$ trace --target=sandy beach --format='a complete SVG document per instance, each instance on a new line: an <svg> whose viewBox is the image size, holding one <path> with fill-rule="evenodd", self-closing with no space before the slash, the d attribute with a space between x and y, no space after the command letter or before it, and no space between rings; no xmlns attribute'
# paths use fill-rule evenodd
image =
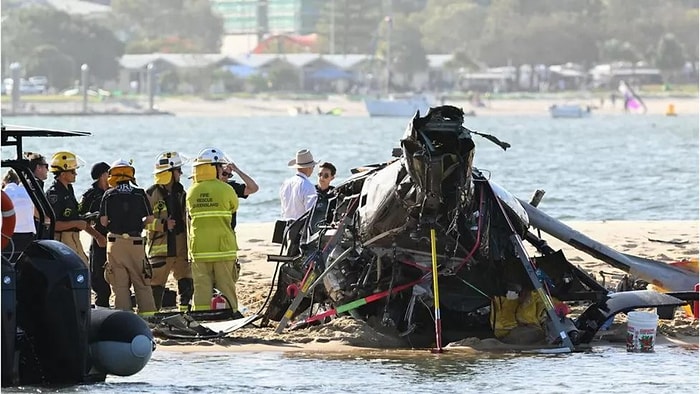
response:
<svg viewBox="0 0 700 394"><path fill-rule="evenodd" d="M281 334L274 334L275 325L260 328L249 326L229 334L226 338L207 341L186 341L158 338L159 351L276 351L329 352L395 348L400 345L395 338L375 330L365 323L342 317L325 324L295 331L287 330ZM669 262L698 257L698 221L613 221L605 222L583 221L579 222L566 222L570 227L618 251L670 263ZM241 276L238 283L238 293L240 305L248 308L247 315L256 312L264 302L270 290L275 264L267 261L267 254L279 254L279 245L270 242L274 223L240 223L237 228L240 249L239 257L242 267ZM698 321L685 315L681 308L677 308L675 320L660 320L657 343L674 344L692 348L698 348ZM552 238L547 238L549 244L556 249L561 248L569 260L601 281L600 270L605 272L607 287L614 286L623 277L624 273L582 252ZM595 342L606 342L623 346L626 327L624 315L619 315L610 330L600 333ZM467 348L477 351L486 346L489 350L498 349L490 341L467 341ZM177 288L171 278L170 288Z"/></svg>
<svg viewBox="0 0 700 394"><path fill-rule="evenodd" d="M299 108L315 113L317 108L326 111L340 107L343 116L367 116L363 102L348 99L343 96L329 96L328 100L254 99L231 98L224 100L208 100L196 98L189 99L169 98L157 98L156 103L157 109L180 116L289 116L290 109ZM466 112L474 110L477 116L522 115L548 115L548 108L555 104L575 103L593 108L593 114L623 114L622 103L618 99L614 106L607 99L602 106L599 97L570 99L501 99L484 101L485 107L477 107L468 101L447 101L444 103L460 107ZM649 98L644 100L648 109L647 114L665 114L670 103L674 105L676 113L680 115L698 114L698 98Z"/></svg>
<svg viewBox="0 0 700 394"><path fill-rule="evenodd" d="M178 116L218 117L293 116L296 109L315 115L319 108L323 113L338 108L341 116L359 117L368 116L363 101L358 99L351 99L343 95L331 95L324 99L309 99L299 100L261 95L256 98L247 98L233 97L215 100L196 97L155 97L154 109L160 113ZM614 105L607 98L601 103L600 98L591 93L583 93L575 98L564 98L553 96L549 98L504 98L483 100L483 106L475 106L470 101L446 99L444 103L462 108L465 112L475 111L476 116L533 115L549 116L548 107L557 104L577 104L591 107L593 115L624 114L621 100L616 100ZM88 111L93 114L112 115L141 115L147 113L149 106L146 96L136 98L107 100L100 102L91 102L88 107ZM672 104L677 115L698 114L699 102L697 98L688 97L644 98L648 115L664 115ZM55 114L70 115L82 115L82 107L80 102L50 101L32 101L31 96L23 99L20 111L27 114L48 115ZM12 116L10 100L2 99L2 115Z"/></svg>

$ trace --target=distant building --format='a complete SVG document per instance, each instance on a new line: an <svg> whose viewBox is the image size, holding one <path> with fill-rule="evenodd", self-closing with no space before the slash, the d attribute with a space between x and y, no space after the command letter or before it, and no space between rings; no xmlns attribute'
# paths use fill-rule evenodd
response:
<svg viewBox="0 0 700 394"><path fill-rule="evenodd" d="M317 24L324 1L320 0L210 0L212 9L222 17L224 24L224 33L222 53L231 54L252 51L264 39L272 35L292 35L299 36L315 33Z"/></svg>
<svg viewBox="0 0 700 394"><path fill-rule="evenodd" d="M223 17L225 34L262 34L262 36L269 34L297 34L302 35L314 33L324 2L322 0L210 0L213 10Z"/></svg>

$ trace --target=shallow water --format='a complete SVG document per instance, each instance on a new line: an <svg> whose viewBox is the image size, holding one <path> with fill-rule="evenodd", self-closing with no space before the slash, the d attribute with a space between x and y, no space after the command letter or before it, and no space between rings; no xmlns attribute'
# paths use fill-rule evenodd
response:
<svg viewBox="0 0 700 394"><path fill-rule="evenodd" d="M655 353L627 353L624 347L595 347L590 352L565 355L470 354L454 350L438 355L423 350L407 351L369 351L332 354L258 352L232 353L185 353L157 350L149 364L139 374L128 377L109 377L105 383L60 389L41 389L41 392L140 393L258 393L281 392L310 393L524 393L638 393L673 394L698 392L698 352L657 345ZM39 392L37 388L25 387L12 392Z"/></svg>
<svg viewBox="0 0 700 394"><path fill-rule="evenodd" d="M543 116L509 116L468 118L464 126L482 132L491 133L513 146L505 152L480 136L473 136L476 144L475 166L491 174L491 179L523 199L528 199L537 188L547 191L540 207L552 216L564 220L698 220L698 123L696 115L669 117L662 116L602 115L584 119L555 119ZM151 182L151 167L156 154L166 150L178 150L194 157L201 148L213 145L222 149L246 172L257 180L261 190L242 203L238 216L239 222L269 222L279 218L278 188L284 178L293 173L286 165L298 149L309 147L317 159L332 161L339 169L334 185L348 176L350 168L390 159L391 149L398 146L408 120L359 117L146 117L118 117L40 117L8 118L6 123L92 131L93 137L27 139L25 150L42 152L48 155L61 149L73 150L90 165L101 160L111 162L119 158L134 159L140 184L147 187ZM80 170L75 188L79 195L90 185L89 168ZM3 157L7 157L9 150L3 147Z"/></svg>

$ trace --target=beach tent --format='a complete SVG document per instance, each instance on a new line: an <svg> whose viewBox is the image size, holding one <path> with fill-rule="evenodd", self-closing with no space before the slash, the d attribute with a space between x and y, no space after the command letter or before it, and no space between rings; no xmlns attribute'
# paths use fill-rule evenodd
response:
<svg viewBox="0 0 700 394"><path fill-rule="evenodd" d="M253 67L246 65L240 64L235 65L231 65L224 67L235 76L241 78L247 78L251 76L259 73L259 70Z"/></svg>
<svg viewBox="0 0 700 394"><path fill-rule="evenodd" d="M324 80L353 79L353 75L346 71L337 68L327 67L316 70L307 77L311 79Z"/></svg>

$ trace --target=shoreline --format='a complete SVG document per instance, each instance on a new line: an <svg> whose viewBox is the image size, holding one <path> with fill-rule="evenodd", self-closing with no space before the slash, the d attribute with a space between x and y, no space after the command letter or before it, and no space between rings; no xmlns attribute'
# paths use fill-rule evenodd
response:
<svg viewBox="0 0 700 394"><path fill-rule="evenodd" d="M261 116L317 116L316 109L326 112L338 108L341 116L360 117L368 117L363 100L352 100L342 95L331 95L324 99L297 99L264 97L256 98L245 98L233 97L222 99L208 99L196 97L156 97L154 111L149 111L147 99L139 98L128 102L120 100L90 103L88 113L83 113L81 104L73 102L60 102L24 101L22 112L12 113L7 102L3 101L2 116L138 116L161 115L215 117L226 116L238 117ZM470 101L462 99L446 100L445 104L461 107L465 112L475 111L476 116L538 115L549 117L548 107L555 104L577 104L591 107L593 116L600 115L624 115L621 99L612 104L606 97L601 104L601 97L591 93L580 97L512 98L487 99L483 101L484 106L474 106ZM645 99L648 115L665 115L670 105L674 105L675 113L681 116L700 113L698 97L650 97ZM311 112L308 114L296 114L299 109Z"/></svg>

